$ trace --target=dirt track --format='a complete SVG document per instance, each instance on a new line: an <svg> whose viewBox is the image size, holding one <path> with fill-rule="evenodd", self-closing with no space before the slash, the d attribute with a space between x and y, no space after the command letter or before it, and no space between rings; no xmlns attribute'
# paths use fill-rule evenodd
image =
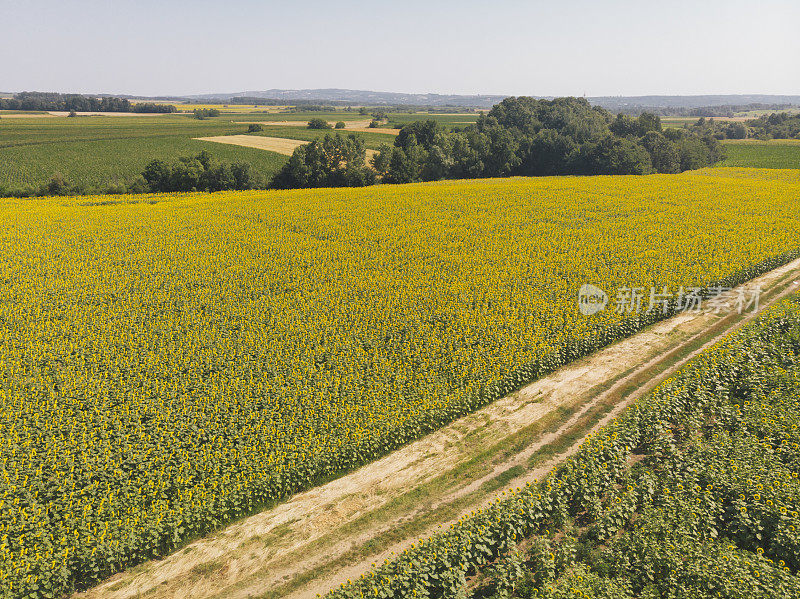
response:
<svg viewBox="0 0 800 599"><path fill-rule="evenodd" d="M660 382L696 353L751 317L707 312L680 314L559 370L494 403L341 478L297 495L281 504L198 541L160 561L150 562L114 577L80 597L130 598L141 594L156 598L209 597L312 597L368 570L372 562L379 562L435 530L429 520L444 525L488 501L495 491L484 488L510 468L517 468L521 475L503 483L505 488L539 478L576 449L585 435L533 469L525 467L533 455L585 423L587 430L617 415L624 407ZM800 273L800 259L754 280L762 289L763 296L773 302L780 295L798 289L796 279ZM556 427L535 429L542 420L556 416ZM601 406L609 408L590 421L589 416ZM572 408L561 417L557 411Z"/></svg>

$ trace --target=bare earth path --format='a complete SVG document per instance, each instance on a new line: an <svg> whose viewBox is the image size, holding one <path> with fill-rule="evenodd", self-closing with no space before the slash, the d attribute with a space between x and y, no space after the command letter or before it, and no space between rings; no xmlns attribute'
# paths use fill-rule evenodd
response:
<svg viewBox="0 0 800 599"><path fill-rule="evenodd" d="M371 564L386 558L492 499L498 491L540 478L577 449L587 432L603 424L666 378L697 353L755 315L708 311L680 314L565 367L484 408L343 477L294 496L289 500L197 541L159 561L152 561L116 576L78 597L96 598L273 597L310 598L369 570ZM758 285L762 288L762 307L799 288L800 258L766 274L745 286Z"/></svg>

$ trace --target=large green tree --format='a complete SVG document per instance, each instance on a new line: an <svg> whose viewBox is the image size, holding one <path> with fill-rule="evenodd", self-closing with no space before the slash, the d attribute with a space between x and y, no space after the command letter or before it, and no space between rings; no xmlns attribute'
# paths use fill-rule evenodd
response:
<svg viewBox="0 0 800 599"><path fill-rule="evenodd" d="M275 177L271 185L276 188L363 186L373 184L376 179L375 173L365 162L365 143L354 135L345 136L337 135L329 135L297 148L293 153L288 162Z"/></svg>

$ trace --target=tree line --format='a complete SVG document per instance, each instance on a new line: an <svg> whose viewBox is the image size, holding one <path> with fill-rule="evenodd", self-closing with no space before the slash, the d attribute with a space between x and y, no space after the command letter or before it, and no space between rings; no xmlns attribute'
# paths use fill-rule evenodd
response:
<svg viewBox="0 0 800 599"><path fill-rule="evenodd" d="M714 105L697 107L663 106L647 106L639 105L619 106L614 108L614 112L619 112L633 116L637 116L643 112L651 112L663 117L720 117L734 117L738 113L756 110L761 110L778 112L798 107L796 105L785 103L755 103Z"/></svg>
<svg viewBox="0 0 800 599"><path fill-rule="evenodd" d="M77 94L63 94L51 92L21 92L8 99L0 99L0 110L33 111L101 112L169 113L178 112L174 105L150 102L138 103L131 103L128 99L112 97L94 97Z"/></svg>
<svg viewBox="0 0 800 599"><path fill-rule="evenodd" d="M510 97L495 105L488 114L480 116L474 125L449 131L433 120L418 121L402 127L392 146L385 145L371 161L372 169L352 152L346 162L329 159L326 153L328 147L354 147L355 140L324 139L299 148L273 181L276 187L307 187L335 185L368 184L378 180L385 183L404 183L433 180L517 176L676 173L711 165L723 158L723 150L718 140L709 132L684 129L663 129L659 116L645 112L635 118L620 114L615 117L604 109L592 106L583 98L559 98L552 100L540 100L528 97ZM350 174L341 176L344 169Z"/></svg>
<svg viewBox="0 0 800 599"><path fill-rule="evenodd" d="M217 117L221 115L221 111L216 108L195 108L192 112L194 118L201 120L212 117Z"/></svg>
<svg viewBox="0 0 800 599"><path fill-rule="evenodd" d="M743 139L750 138L759 140L780 139L800 139L800 113L778 112L742 122L719 121L712 118L701 118L690 127L701 135L710 135L718 139Z"/></svg>

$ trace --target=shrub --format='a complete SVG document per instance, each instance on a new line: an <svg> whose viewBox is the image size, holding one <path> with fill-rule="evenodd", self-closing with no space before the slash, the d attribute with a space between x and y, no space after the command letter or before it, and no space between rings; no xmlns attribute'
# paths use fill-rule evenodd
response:
<svg viewBox="0 0 800 599"><path fill-rule="evenodd" d="M46 185L46 191L51 195L61 195L66 193L69 189L69 184L65 177L59 172L53 174L50 180Z"/></svg>
<svg viewBox="0 0 800 599"><path fill-rule="evenodd" d="M250 123L248 127L248 133L254 133L263 131L263 129L262 125L254 123Z"/></svg>
<svg viewBox="0 0 800 599"><path fill-rule="evenodd" d="M338 121L337 123L336 121L335 128L338 129L344 129L345 127L345 123L342 121Z"/></svg>
<svg viewBox="0 0 800 599"><path fill-rule="evenodd" d="M319 130L326 129L331 129L331 125L325 120L320 118L312 118L308 123L307 127L310 129L315 129Z"/></svg>
<svg viewBox="0 0 800 599"><path fill-rule="evenodd" d="M209 152L203 151L196 156L180 158L177 163L169 164L159 160L155 160L148 164L142 175L150 192L205 191L239 190L252 189L259 186L258 178L247 163L229 163L216 161Z"/></svg>
<svg viewBox="0 0 800 599"><path fill-rule="evenodd" d="M221 115L220 111L214 107L209 109L193 109L193 115L195 119L202 120L211 117L216 117Z"/></svg>

